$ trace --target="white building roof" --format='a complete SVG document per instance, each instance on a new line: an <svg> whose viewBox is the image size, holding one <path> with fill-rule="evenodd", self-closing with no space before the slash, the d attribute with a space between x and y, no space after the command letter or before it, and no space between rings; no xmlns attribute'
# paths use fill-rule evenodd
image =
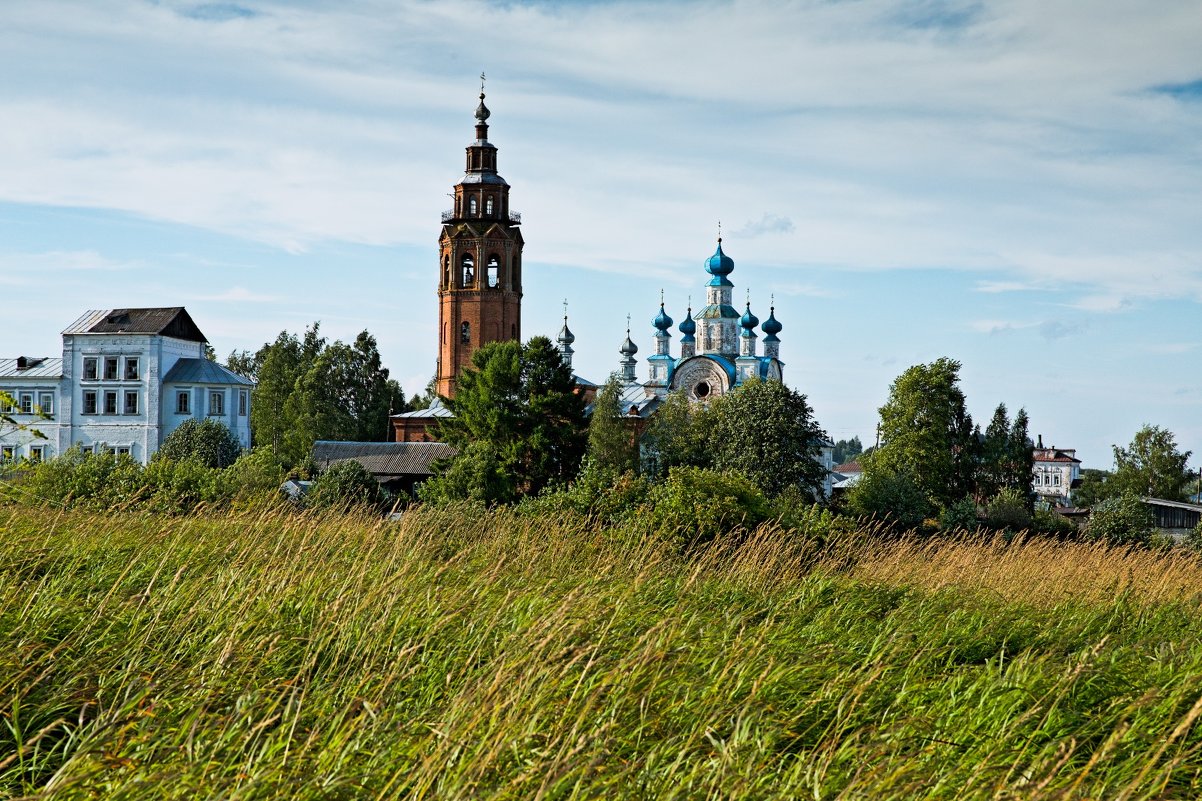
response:
<svg viewBox="0 0 1202 801"><path fill-rule="evenodd" d="M23 369L18 369L18 358L0 359L0 378L61 378L63 374L63 362L62 357L44 358L25 357L30 366Z"/></svg>

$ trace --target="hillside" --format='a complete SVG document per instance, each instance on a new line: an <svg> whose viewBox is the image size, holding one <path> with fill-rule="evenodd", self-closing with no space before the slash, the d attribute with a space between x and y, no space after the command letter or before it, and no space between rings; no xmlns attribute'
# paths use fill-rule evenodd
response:
<svg viewBox="0 0 1202 801"><path fill-rule="evenodd" d="M744 541L685 555L659 544L618 542L589 526L473 512L410 514L402 523L276 515L180 518L0 509L0 798L515 798L1194 798L1201 795L1202 644L1197 635L1202 569L1193 556L1053 543L851 541L820 546L768 529Z"/></svg>

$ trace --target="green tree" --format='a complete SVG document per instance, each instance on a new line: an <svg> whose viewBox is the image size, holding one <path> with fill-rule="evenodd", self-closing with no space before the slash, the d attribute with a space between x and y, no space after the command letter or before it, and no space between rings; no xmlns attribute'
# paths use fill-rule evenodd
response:
<svg viewBox="0 0 1202 801"><path fill-rule="evenodd" d="M1085 468L1080 471L1081 482L1079 487L1072 489L1073 504L1078 507L1091 507L1115 495L1110 482L1112 475L1110 471L1092 468Z"/></svg>
<svg viewBox="0 0 1202 801"><path fill-rule="evenodd" d="M588 430L588 457L592 465L598 469L611 471L618 474L637 471L639 463L639 450L636 429L620 408L620 384L616 376L611 376L594 399Z"/></svg>
<svg viewBox="0 0 1202 801"><path fill-rule="evenodd" d="M1181 501L1185 499L1187 487L1191 479L1186 467L1191 451L1179 452L1174 437L1171 431L1158 426L1145 425L1135 435L1128 447L1113 446L1116 469L1108 484L1111 496L1128 493L1139 496Z"/></svg>
<svg viewBox="0 0 1202 801"><path fill-rule="evenodd" d="M1154 518L1151 510L1135 493L1127 492L1106 500L1094 507L1085 531L1090 537L1118 545L1145 544L1150 540L1154 525Z"/></svg>
<svg viewBox="0 0 1202 801"><path fill-rule="evenodd" d="M946 358L941 358L928 365L916 365L907 370L893 382L888 400L880 409L882 444L865 466L866 473L873 469L893 475L910 477L929 500L941 509L973 493L978 449L971 417L966 410L965 397L959 385L960 362Z"/></svg>
<svg viewBox="0 0 1202 801"><path fill-rule="evenodd" d="M668 395L655 411L641 439L643 455L641 469L644 474L653 478L664 478L673 467L695 467L704 468L712 466L713 456L706 434L709 426L709 409L703 405L691 403L684 393L674 392Z"/></svg>
<svg viewBox="0 0 1202 801"><path fill-rule="evenodd" d="M848 439L842 439L834 443L833 454L833 460L836 465L842 464L854 460L864 452L864 448L858 435Z"/></svg>
<svg viewBox="0 0 1202 801"><path fill-rule="evenodd" d="M976 491L975 496L978 502L984 503L995 496L1007 485L1006 476L1011 449L1010 444L1011 424L1005 403L999 403L981 440L980 455L976 479Z"/></svg>
<svg viewBox="0 0 1202 801"><path fill-rule="evenodd" d="M371 474L358 462L351 459L333 464L316 478L305 498L305 507L322 510L345 510L358 507L380 507L387 499L387 494Z"/></svg>
<svg viewBox="0 0 1202 801"><path fill-rule="evenodd" d="M805 396L777 381L751 380L713 401L708 416L708 442L714 469L746 477L766 495L774 496L790 487L799 487L820 494L827 470L818 460L820 448L827 437L813 417L813 412Z"/></svg>
<svg viewBox="0 0 1202 801"><path fill-rule="evenodd" d="M190 418L182 423L164 439L154 458L178 461L194 460L210 468L224 468L233 464L240 455L242 448L235 434L221 421L211 418L201 420Z"/></svg>
<svg viewBox="0 0 1202 801"><path fill-rule="evenodd" d="M271 446L284 465L296 465L308 456L315 440L383 441L389 437L389 414L408 410L401 387L382 365L375 338L363 330L350 345L339 341L330 344L321 336L316 322L300 338L286 331L251 356L246 352L232 353L227 362L231 370L257 379L250 419L255 443Z"/></svg>
<svg viewBox="0 0 1202 801"><path fill-rule="evenodd" d="M9 393L0 390L0 435L16 432L23 432L26 437L31 440L44 440L48 439L44 433L28 422L17 420L15 416L19 408L18 400ZM46 419L46 415L36 406L33 415L39 419Z"/></svg>
<svg viewBox="0 0 1202 801"><path fill-rule="evenodd" d="M848 493L847 508L851 514L872 518L889 523L895 530L904 531L919 528L936 510L915 476L906 470L874 464L877 458L875 454L866 458L863 464L865 470L860 480Z"/></svg>
<svg viewBox="0 0 1202 801"><path fill-rule="evenodd" d="M472 364L459 379L455 398L445 400L454 416L440 421L438 437L459 451L448 463L436 466L438 473L421 486L422 499L439 502L471 498L489 503L509 503L571 479L578 471L587 443L583 397L576 392L571 370L561 363L559 354L546 337L535 337L525 345L512 341L488 343L473 353Z"/></svg>

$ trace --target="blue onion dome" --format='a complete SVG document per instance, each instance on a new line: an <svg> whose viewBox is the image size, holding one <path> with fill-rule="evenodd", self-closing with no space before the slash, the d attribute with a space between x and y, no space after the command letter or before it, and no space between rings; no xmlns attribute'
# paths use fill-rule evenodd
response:
<svg viewBox="0 0 1202 801"><path fill-rule="evenodd" d="M631 339L629 330L627 330L627 335L625 340L618 352L625 356L632 356L638 352L638 347Z"/></svg>
<svg viewBox="0 0 1202 801"><path fill-rule="evenodd" d="M567 317L565 315L564 324L556 340L561 344L571 345L575 342L575 337L568 327Z"/></svg>
<svg viewBox="0 0 1202 801"><path fill-rule="evenodd" d="M748 301L745 312L740 321L740 326L748 332L752 331L759 323L759 319L751 312L749 303Z"/></svg>
<svg viewBox="0 0 1202 801"><path fill-rule="evenodd" d="M681 323L678 328L681 333L687 337L692 337L696 331L696 324L691 315L691 308L690 306L686 317Z"/></svg>
<svg viewBox="0 0 1202 801"><path fill-rule="evenodd" d="M724 254L721 244L721 238L719 236L717 248L714 254L706 261L705 266L706 271L712 275L725 277L730 274L734 268L734 260Z"/></svg>
<svg viewBox="0 0 1202 801"><path fill-rule="evenodd" d="M774 305L770 310L770 314L769 319L765 320L761 328L763 332L774 339L780 333L783 328L782 324L774 317Z"/></svg>
<svg viewBox="0 0 1202 801"><path fill-rule="evenodd" d="M666 314L663 303L661 300L660 310L653 322L653 326L659 331L664 332L668 330L673 324L672 318Z"/></svg>

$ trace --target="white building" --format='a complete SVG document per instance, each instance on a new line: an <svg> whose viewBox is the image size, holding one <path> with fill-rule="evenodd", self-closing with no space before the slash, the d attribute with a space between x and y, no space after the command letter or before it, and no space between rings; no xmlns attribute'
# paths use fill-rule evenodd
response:
<svg viewBox="0 0 1202 801"><path fill-rule="evenodd" d="M1075 457L1075 449L1044 448L1041 436L1033 452L1033 476L1032 485L1039 501L1045 503L1052 508L1073 506L1072 489L1080 484L1080 469L1081 461Z"/></svg>
<svg viewBox="0 0 1202 801"><path fill-rule="evenodd" d="M216 418L232 430L244 447L249 447L250 381L203 357L207 340L183 307L165 308L96 310L87 312L62 332L62 358L0 359L0 388L17 400L15 420L41 432L46 439L37 439L28 431L0 431L0 457L7 460L52 458L77 445L86 451L127 453L145 464L169 433L189 418Z"/></svg>

